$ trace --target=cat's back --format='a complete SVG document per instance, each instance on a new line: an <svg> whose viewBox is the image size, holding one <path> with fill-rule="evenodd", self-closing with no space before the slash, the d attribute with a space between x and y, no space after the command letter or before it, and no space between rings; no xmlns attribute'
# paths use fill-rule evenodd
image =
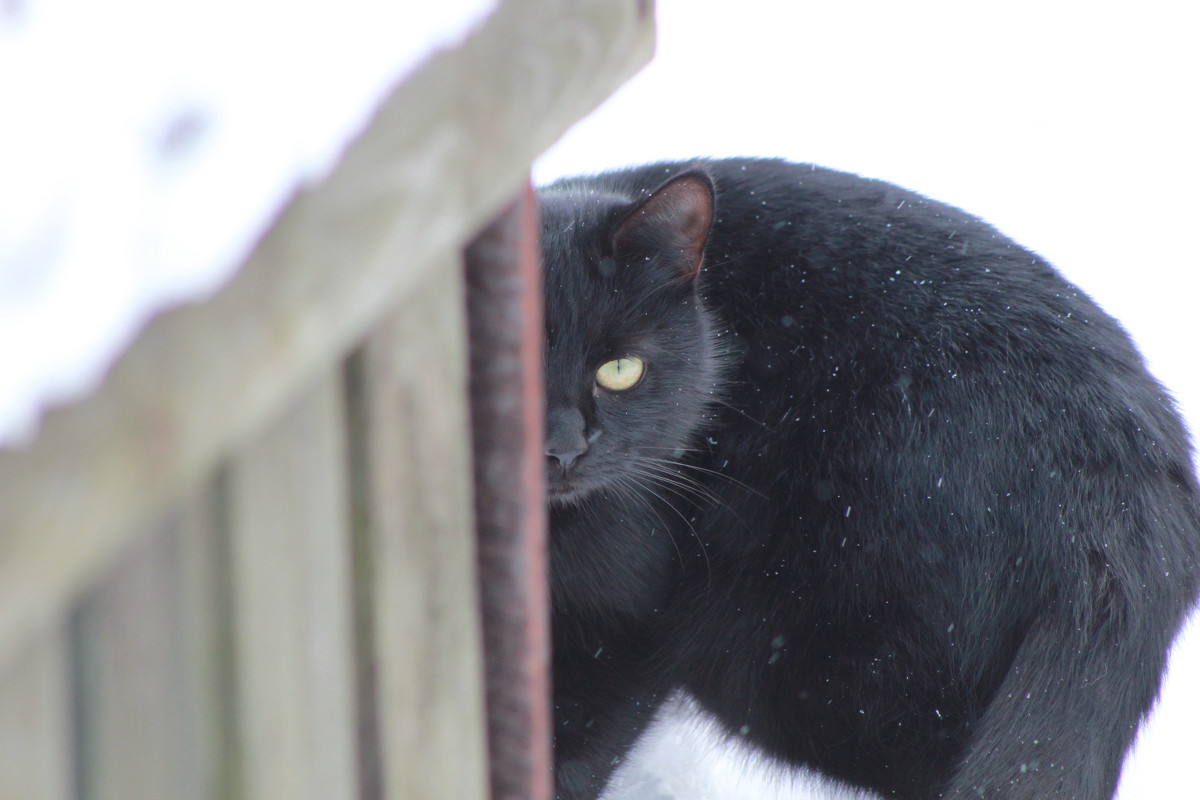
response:
<svg viewBox="0 0 1200 800"><path fill-rule="evenodd" d="M1025 343L1037 349L1039 336L1051 336L1047 344L1100 349L1140 370L1142 361L1119 325L1044 260L973 215L889 183L810 165L771 159L741 158L660 163L560 182L547 191L642 199L673 176L697 167L712 176L716 192L714 221L704 254L702 290L709 305L739 331L767 337L779 331L785 340L816 346L822 342L853 347L893 340L892 347L908 345L956 349L963 337L985 341L989 332L1004 331L1008 355L1020 335L1028 331Z"/></svg>
<svg viewBox="0 0 1200 800"><path fill-rule="evenodd" d="M1071 507L1071 525L1089 526L1140 493L1172 508L1188 542L1183 562L1195 557L1197 503L1189 439L1169 399L1120 325L1044 260L974 216L893 185L807 165L770 160L723 160L705 165L716 186L716 213L705 256L701 294L720 320L732 366L723 418L709 467L731 470L768 497L804 498L808 515L820 508L830 531L844 528L847 515L875 510L874 524L899 529L929 514L926 486L932 485L955 513L979 513L969 528L984 535L995 506L977 498L999 497L1011 524L1025 526L1038 507ZM1077 493L1091 493L1093 506L1075 511ZM1177 540L1179 536L1156 524L1153 535ZM1045 546L1068 546L1070 540L1054 536ZM1074 473L1080 482L1066 485L1059 477ZM1005 499L1025 494L1020 508ZM638 180L661 180L652 169ZM776 501L789 514L795 503Z"/></svg>
<svg viewBox="0 0 1200 800"><path fill-rule="evenodd" d="M857 380L856 394L865 398L882 381L886 395L925 391L930 404L941 394L957 395L971 386L987 386L994 404L1027 402L1031 393L1091 394L1096 404L1137 408L1161 421L1163 437L1187 447L1166 394L1146 370L1143 360L1120 325L1037 254L1016 243L975 216L887 183L807 165L748 159L708 163L717 187L717 214L705 253L704 296L729 327L737 351L756 380L840 384Z"/></svg>
<svg viewBox="0 0 1200 800"><path fill-rule="evenodd" d="M835 324L839 316L851 321L870 315L863 339L878 331L913 334L922 326L996 327L1012 323L1014 332L1035 322L1067 328L1097 325L1101 334L1117 333L1115 345L1137 358L1118 326L1089 299L1036 254L1018 245L987 223L959 209L887 183L812 166L772 160L715 161L708 166L718 186L717 213L706 253L706 277L713 302L719 306L777 299L816 323Z"/></svg>

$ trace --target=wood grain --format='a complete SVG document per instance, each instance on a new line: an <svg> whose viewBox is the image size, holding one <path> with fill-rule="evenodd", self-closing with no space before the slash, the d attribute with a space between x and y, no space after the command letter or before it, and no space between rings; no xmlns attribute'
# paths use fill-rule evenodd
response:
<svg viewBox="0 0 1200 800"><path fill-rule="evenodd" d="M209 510L200 499L183 504L124 556L119 566L82 597L71 624L76 693L75 738L79 745L76 770L82 795L92 800L158 800L164 797L199 800L216 797L219 785L217 662L216 637L208 543L216 533L210 524Z"/></svg>
<svg viewBox="0 0 1200 800"><path fill-rule="evenodd" d="M59 626L38 632L18 657L0 669L0 800L72 800L75 796L73 781L73 751L70 724L71 707L66 637L63 627Z"/></svg>
<svg viewBox="0 0 1200 800"><path fill-rule="evenodd" d="M351 800L357 797L357 776L350 538L341 382L328 375L249 442L231 465L229 477L233 605L237 675L238 736L244 794L253 800Z"/></svg>
<svg viewBox="0 0 1200 800"><path fill-rule="evenodd" d="M481 800L487 796L481 653L474 536L471 508L469 433L467 406L465 330L460 264L448 258L368 340L363 355L363 386L358 411L366 419L352 428L370 433L363 445L369 474L369 507L366 511L374 605L372 612L382 797Z"/></svg>

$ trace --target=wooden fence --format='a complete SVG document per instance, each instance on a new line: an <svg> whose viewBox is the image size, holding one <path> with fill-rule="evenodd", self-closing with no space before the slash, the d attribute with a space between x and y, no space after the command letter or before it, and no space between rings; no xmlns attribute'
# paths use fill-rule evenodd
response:
<svg viewBox="0 0 1200 800"><path fill-rule="evenodd" d="M546 797L545 727L536 705L542 606L537 542L514 535L513 526L537 529L540 420L530 337L539 335L532 289L531 210L527 195L470 255L472 292L508 292L511 311L469 326L487 346L510 346L508 368L526 392L505 398L480 366L469 371L462 252L475 233L521 190L533 158L650 57L653 11L646 0L506 0L460 47L433 56L397 89L327 181L297 195L230 285L206 303L172 310L151 323L90 399L50 413L33 447L0 453L0 800L341 800ZM472 497L489 532L481 612ZM494 424L511 410L524 439L513 456ZM481 616L487 620L487 661L509 659L485 695ZM517 596L526 616L497 613L497 598ZM476 454L472 462L469 383L476 388ZM494 280L506 268L518 289ZM507 478L516 489L486 485ZM514 494L525 501L493 507Z"/></svg>

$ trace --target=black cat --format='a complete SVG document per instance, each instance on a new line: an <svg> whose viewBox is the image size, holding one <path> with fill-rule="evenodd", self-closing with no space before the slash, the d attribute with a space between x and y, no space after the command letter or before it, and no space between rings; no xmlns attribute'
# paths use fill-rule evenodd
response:
<svg viewBox="0 0 1200 800"><path fill-rule="evenodd" d="M1197 592L1200 569L1200 507L1187 436L1169 400L1117 323L1041 259L965 213L884 183L773 160L664 164L555 183L540 192L547 317L547 451L551 523L556 778L559 798L594 798L664 698L683 687L735 734L783 760L895 798L1110 798L1138 724L1157 696L1167 650Z"/></svg>

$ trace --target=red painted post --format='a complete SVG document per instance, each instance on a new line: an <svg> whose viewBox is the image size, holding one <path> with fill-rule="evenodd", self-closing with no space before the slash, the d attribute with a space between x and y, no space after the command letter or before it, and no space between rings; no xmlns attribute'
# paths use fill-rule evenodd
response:
<svg viewBox="0 0 1200 800"><path fill-rule="evenodd" d="M546 564L546 509L544 497L542 297L535 200L531 186L465 249L465 257L470 353L470 390L472 407L476 520L478 532L492 800L550 800L549 621Z"/></svg>

